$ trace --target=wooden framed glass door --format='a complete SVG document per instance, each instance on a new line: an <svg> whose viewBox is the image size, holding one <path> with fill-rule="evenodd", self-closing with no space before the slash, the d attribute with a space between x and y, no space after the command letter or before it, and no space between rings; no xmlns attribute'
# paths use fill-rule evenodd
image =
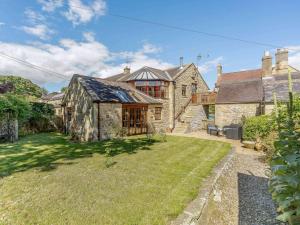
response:
<svg viewBox="0 0 300 225"><path fill-rule="evenodd" d="M123 128L127 128L127 134L129 135L142 134L147 132L147 105L137 104L124 104L122 107L122 120Z"/></svg>

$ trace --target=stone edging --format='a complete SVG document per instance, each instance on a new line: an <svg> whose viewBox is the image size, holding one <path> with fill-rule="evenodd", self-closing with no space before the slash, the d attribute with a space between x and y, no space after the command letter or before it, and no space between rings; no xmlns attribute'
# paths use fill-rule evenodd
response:
<svg viewBox="0 0 300 225"><path fill-rule="evenodd" d="M210 176L205 180L201 186L200 191L197 197L190 203L188 205L185 209L183 213L181 214L174 220L169 224L173 225L193 225L197 224L197 220L201 217L202 213L207 205L209 198L213 192L217 182L222 175L229 169L231 168L235 154L235 147L233 147L229 153L221 160L213 170Z"/></svg>

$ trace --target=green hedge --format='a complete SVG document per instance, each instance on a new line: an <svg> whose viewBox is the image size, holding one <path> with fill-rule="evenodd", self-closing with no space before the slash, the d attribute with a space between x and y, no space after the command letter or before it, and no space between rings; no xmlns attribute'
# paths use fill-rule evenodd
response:
<svg viewBox="0 0 300 225"><path fill-rule="evenodd" d="M251 141L255 141L258 137L262 139L264 138L273 130L274 126L274 121L271 116L267 115L262 115L260 116L251 117L246 119L245 119L243 127L243 139L246 140Z"/></svg>

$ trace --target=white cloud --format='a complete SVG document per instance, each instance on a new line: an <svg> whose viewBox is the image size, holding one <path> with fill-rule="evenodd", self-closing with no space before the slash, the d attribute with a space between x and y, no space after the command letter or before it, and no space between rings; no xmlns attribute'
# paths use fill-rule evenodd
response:
<svg viewBox="0 0 300 225"><path fill-rule="evenodd" d="M0 22L0 26L4 26L6 24L4 22Z"/></svg>
<svg viewBox="0 0 300 225"><path fill-rule="evenodd" d="M298 69L300 69L300 45L296 46L289 46L287 47L289 51L289 64L294 67Z"/></svg>
<svg viewBox="0 0 300 225"><path fill-rule="evenodd" d="M27 8L24 13L27 19L27 22L30 24L20 27L20 29L27 33L37 37L43 40L46 40L50 38L53 33L54 35L55 31L49 28L46 21L47 21L45 16L29 8Z"/></svg>
<svg viewBox="0 0 300 225"><path fill-rule="evenodd" d="M66 76L66 79L62 79L53 75L30 68L18 63L5 58L1 58L0 63L0 74L16 74L30 79L39 84L44 85L48 83L60 83L64 80L69 80L75 73L100 77L104 77L116 74L121 73L126 65L126 59L130 60L130 66L133 71L145 65L160 68L165 68L173 66L173 65L158 59L148 53L148 47L142 46L140 50L134 51L111 52L105 45L100 42L95 41L90 34L85 33L85 41L78 42L71 39L63 39L56 45L40 43L28 44L4 43L0 41L0 47L1 51L11 56L30 62L34 64L57 72Z"/></svg>
<svg viewBox="0 0 300 225"><path fill-rule="evenodd" d="M105 15L106 7L106 2L103 0L94 0L90 5L86 5L81 2L81 0L70 0L68 1L69 7L68 11L64 13L65 17L75 25L76 25L89 22L94 17L101 16Z"/></svg>
<svg viewBox="0 0 300 225"><path fill-rule="evenodd" d="M49 29L46 25L42 24L37 24L39 25L29 26L25 26L21 27L22 30L27 33L35 36L43 40L45 40L49 39L51 34L56 33L53 30Z"/></svg>
<svg viewBox="0 0 300 225"><path fill-rule="evenodd" d="M211 71L212 70L216 70L217 65L223 60L223 57L217 57L217 58L210 60L199 66L199 68L198 68L201 74L204 74Z"/></svg>
<svg viewBox="0 0 300 225"><path fill-rule="evenodd" d="M41 14L37 12L33 11L34 10L27 8L29 9L26 9L24 13L25 15L29 21L29 22L34 23L45 21L45 17Z"/></svg>
<svg viewBox="0 0 300 225"><path fill-rule="evenodd" d="M95 33L91 32L84 32L83 35L86 41L92 42L95 41Z"/></svg>
<svg viewBox="0 0 300 225"><path fill-rule="evenodd" d="M42 10L49 12L53 12L56 8L62 7L64 3L64 0L38 0L36 1L42 5Z"/></svg>

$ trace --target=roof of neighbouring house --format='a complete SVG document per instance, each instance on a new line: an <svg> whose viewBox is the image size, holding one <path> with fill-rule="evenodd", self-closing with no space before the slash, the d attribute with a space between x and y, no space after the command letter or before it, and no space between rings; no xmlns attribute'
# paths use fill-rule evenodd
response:
<svg viewBox="0 0 300 225"><path fill-rule="evenodd" d="M289 96L288 95L289 90L288 89L288 74L281 74L283 75L278 75L266 77L263 77L262 80L264 88L264 98L265 102L273 102L273 94L275 91L278 100L281 101L288 101ZM291 74L292 76L292 80L293 92L300 94L300 72L295 72Z"/></svg>
<svg viewBox="0 0 300 225"><path fill-rule="evenodd" d="M163 103L159 100L151 97L136 89L129 84L122 82L110 81L108 80L80 75L74 75L72 79L76 79L80 82L87 92L92 98L93 101L100 102L123 103L132 103L153 104L159 104Z"/></svg>
<svg viewBox="0 0 300 225"><path fill-rule="evenodd" d="M112 76L106 78L106 80L115 81L121 81L142 80L160 80L171 81L179 74L187 68L193 64L188 64L181 67L175 67L164 70L154 68L146 66L145 66L140 69L128 74L124 73L119 74Z"/></svg>
<svg viewBox="0 0 300 225"><path fill-rule="evenodd" d="M245 79L233 81L222 82L219 88L216 100L217 105L218 104L233 103L248 103L261 102L263 98L263 89L262 82L260 78L251 78L249 79Z"/></svg>
<svg viewBox="0 0 300 225"><path fill-rule="evenodd" d="M55 92L51 92L53 93L50 93L41 97L42 100L47 101L62 100L64 96L64 93Z"/></svg>
<svg viewBox="0 0 300 225"><path fill-rule="evenodd" d="M262 70L260 69L254 69L252 70L247 70L235 72L225 73L218 77L217 82L217 86L221 85L222 83L226 83L236 81L240 81L252 79L258 79L262 77Z"/></svg>

